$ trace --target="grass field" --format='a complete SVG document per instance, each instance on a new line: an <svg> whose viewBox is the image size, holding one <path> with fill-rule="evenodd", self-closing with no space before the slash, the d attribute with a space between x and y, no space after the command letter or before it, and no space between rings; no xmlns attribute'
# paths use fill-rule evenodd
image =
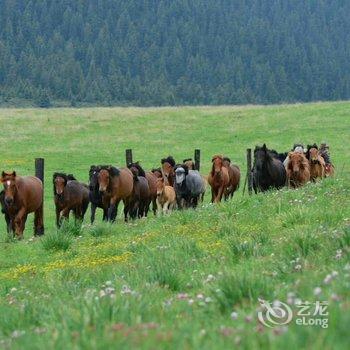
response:
<svg viewBox="0 0 350 350"><path fill-rule="evenodd" d="M0 109L0 117L2 128L0 163L2 170L14 170L23 175L34 174L34 157L45 157L45 215L46 237L32 240L32 217L27 223L24 240L20 242L8 240L2 217L0 224L0 314L0 349L156 348L169 349L283 348L345 349L349 347L350 305L350 151L347 144L350 128L350 102L274 106L147 108L35 109ZM83 181L87 181L90 164L106 164L125 165L124 150L132 147L134 156L147 169L159 166L159 159L170 154L177 160L192 156L195 148L201 148L201 173L208 174L212 154L221 153L230 156L243 170L241 189L232 201L215 206L209 204L209 194L202 208L174 213L170 217L152 218L125 224L120 220L113 226L98 224L90 228L87 216L82 230L69 225L57 234L54 224L54 209L51 178L54 171L70 172ZM337 177L296 190L285 190L250 197L241 195L245 174L245 149L264 142L281 152L289 150L294 142L314 143L325 140L329 143ZM294 320L287 326L278 326L271 329L260 325L257 318L258 298L288 302L295 313L298 309L297 301L328 301L329 327L296 325Z"/></svg>

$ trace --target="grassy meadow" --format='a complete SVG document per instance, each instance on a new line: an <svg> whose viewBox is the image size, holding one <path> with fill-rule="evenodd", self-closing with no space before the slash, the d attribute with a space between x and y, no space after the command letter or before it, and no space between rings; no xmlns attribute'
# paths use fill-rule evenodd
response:
<svg viewBox="0 0 350 350"><path fill-rule="evenodd" d="M21 175L34 174L34 157L45 157L45 237L33 239L32 216L27 222L24 239L19 242L8 238L2 216L0 223L0 349L104 349L108 348L215 349L237 348L250 349L288 349L303 348L344 349L349 347L350 297L350 150L346 143L350 130L350 102L269 106L148 108L26 109L0 109L0 118L2 129L0 162L1 170L15 170ZM101 224L101 212L94 226L89 226L89 210L81 229L69 223L58 233L55 228L52 177L54 171L72 172L80 181L87 181L89 167L93 164L109 164L125 166L125 148L132 148L134 157L147 169L160 166L160 158L171 155L177 160L193 156L194 148L201 148L201 174L209 173L211 155L218 153L225 154L241 167L242 175L241 187L232 201L218 205L209 204L209 189L202 207L195 211L174 212L169 216L135 221L125 224L120 217L115 225ZM336 169L336 177L296 190L285 189L250 197L242 192L246 170L245 149L264 143L280 152L289 150L294 142L319 143L327 140ZM328 301L329 327L301 326L292 321L288 326L264 327L257 320L258 298L287 302L296 313L298 301Z"/></svg>

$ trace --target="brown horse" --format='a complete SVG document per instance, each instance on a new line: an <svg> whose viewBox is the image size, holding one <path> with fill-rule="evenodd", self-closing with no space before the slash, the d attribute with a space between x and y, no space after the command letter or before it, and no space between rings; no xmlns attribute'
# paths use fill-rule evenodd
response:
<svg viewBox="0 0 350 350"><path fill-rule="evenodd" d="M157 201L158 215L162 214L160 213L166 214L170 212L175 207L176 203L176 196L174 188L165 184L165 180L162 178L158 178L157 181Z"/></svg>
<svg viewBox="0 0 350 350"><path fill-rule="evenodd" d="M176 163L173 157L171 156L169 156L166 158L161 159L162 169L162 173L163 175L168 181L169 186L174 186L175 178L175 172L174 170Z"/></svg>
<svg viewBox="0 0 350 350"><path fill-rule="evenodd" d="M309 162L310 168L310 179L314 182L315 182L317 178L323 179L325 176L325 161L321 155L320 156L319 150L315 147L308 147L307 156Z"/></svg>
<svg viewBox="0 0 350 350"><path fill-rule="evenodd" d="M286 170L289 187L297 188L310 181L310 168L309 163L306 157L303 153L295 152L289 152L288 155L289 161Z"/></svg>
<svg viewBox="0 0 350 350"><path fill-rule="evenodd" d="M147 179L150 193L150 199L152 203L152 209L155 216L156 214L157 206L156 201L157 193L157 189L156 185L158 177L162 177L162 174L161 169L154 169L150 172L145 172L139 163L140 162L135 162L137 163L132 163L128 165L128 167L133 173L135 172L138 176L142 176L146 178Z"/></svg>
<svg viewBox="0 0 350 350"><path fill-rule="evenodd" d="M6 206L6 210L12 223L11 228L15 233L18 239L22 239L26 220L29 213L34 213L34 235L40 235L44 234L43 217L43 186L41 180L35 177L29 176L17 176L16 172L8 173L2 172L1 181L4 186L4 201Z"/></svg>
<svg viewBox="0 0 350 350"><path fill-rule="evenodd" d="M196 170L195 167L195 162L191 159L193 158L188 158L183 160L183 164L187 166L188 170Z"/></svg>
<svg viewBox="0 0 350 350"><path fill-rule="evenodd" d="M224 156L223 161L223 166L227 168L229 176L229 184L225 191L224 195L225 199L226 200L233 197L234 192L239 188L240 180L240 170L238 166L234 164L231 164L231 162L230 158Z"/></svg>
<svg viewBox="0 0 350 350"><path fill-rule="evenodd" d="M130 202L132 197L133 189L133 175L131 171L127 168L122 168L118 169L112 166L101 166L101 170L99 171L98 178L99 190L102 195L102 197L106 196L110 198L110 200L107 217L108 221L114 221L115 219L116 208L117 208L120 201L122 200L124 204L124 217L126 222L130 207Z"/></svg>
<svg viewBox="0 0 350 350"><path fill-rule="evenodd" d="M85 214L89 204L89 191L88 186L84 184L77 181L76 180L73 175L69 175L62 173L53 173L53 183L54 201L56 209L56 224L59 229L62 223L62 219L69 219L69 215L70 211L72 211L76 220L83 221Z"/></svg>
<svg viewBox="0 0 350 350"><path fill-rule="evenodd" d="M220 202L224 194L225 190L229 185L230 180L229 175L227 168L223 164L223 157L220 155L214 155L212 159L212 163L213 163L211 172L209 174L208 179L208 183L210 184L212 191L212 197L211 202L216 203Z"/></svg>
<svg viewBox="0 0 350 350"><path fill-rule="evenodd" d="M147 217L148 212L150 203L151 202L149 185L147 180L143 171L141 171L142 176L137 175L140 173L138 168L134 162L134 165L130 164L128 165L133 175L133 190L132 197L130 203L129 214L132 219L139 218Z"/></svg>

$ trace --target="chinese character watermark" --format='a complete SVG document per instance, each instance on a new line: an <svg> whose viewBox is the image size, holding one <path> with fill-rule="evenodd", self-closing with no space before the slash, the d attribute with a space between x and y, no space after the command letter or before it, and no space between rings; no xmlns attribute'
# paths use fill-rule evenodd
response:
<svg viewBox="0 0 350 350"><path fill-rule="evenodd" d="M312 303L307 301L298 303L296 306L297 310L293 312L292 308L287 304L280 301L276 301L272 303L262 299L259 299L261 309L258 313L258 318L260 322L267 327L271 328L278 325L286 325L291 323L294 318L295 325L310 326L319 326L323 328L328 328L328 301L316 301Z"/></svg>

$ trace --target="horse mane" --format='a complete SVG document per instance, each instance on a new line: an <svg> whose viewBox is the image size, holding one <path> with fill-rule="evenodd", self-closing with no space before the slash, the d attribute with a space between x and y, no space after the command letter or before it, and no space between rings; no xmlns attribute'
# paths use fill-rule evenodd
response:
<svg viewBox="0 0 350 350"><path fill-rule="evenodd" d="M187 176L189 172L189 169L187 165L185 164L177 164L174 168L175 173L176 171L176 169L181 168L183 168L185 172L186 177Z"/></svg>
<svg viewBox="0 0 350 350"><path fill-rule="evenodd" d="M294 151L296 149L294 148L300 147L304 149L304 145L299 143L295 143L293 146L292 150L290 151Z"/></svg>
<svg viewBox="0 0 350 350"><path fill-rule="evenodd" d="M161 159L161 164L168 163L173 167L176 165L175 159L171 156L169 156L166 158Z"/></svg>
<svg viewBox="0 0 350 350"><path fill-rule="evenodd" d="M302 153L296 152L289 152L289 154L288 155L290 160L288 164L288 168L291 169L292 167L292 157L293 155L297 155L299 159L301 164L300 164L303 169L307 168L309 164L307 157Z"/></svg>
<svg viewBox="0 0 350 350"><path fill-rule="evenodd" d="M140 162L136 162L134 163L129 163L128 166L129 169L133 167L137 168L139 173L139 175L137 176L146 177L145 171L144 170L139 163Z"/></svg>
<svg viewBox="0 0 350 350"><path fill-rule="evenodd" d="M117 168L113 166L109 165L102 165L98 166L100 170L107 170L109 172L110 176L114 177L115 176L119 176L120 174L120 170Z"/></svg>
<svg viewBox="0 0 350 350"><path fill-rule="evenodd" d="M152 168L151 172L153 173L157 172L161 172L161 168Z"/></svg>
<svg viewBox="0 0 350 350"><path fill-rule="evenodd" d="M194 161L193 160L192 158L187 158L183 160L183 163L190 161Z"/></svg>
<svg viewBox="0 0 350 350"><path fill-rule="evenodd" d="M223 157L223 161L227 161L227 162L231 163L231 159L228 157Z"/></svg>
<svg viewBox="0 0 350 350"><path fill-rule="evenodd" d="M310 151L312 148L316 148L318 151L319 149L316 143L312 144L314 145L307 145L306 157L309 161L310 157Z"/></svg>

